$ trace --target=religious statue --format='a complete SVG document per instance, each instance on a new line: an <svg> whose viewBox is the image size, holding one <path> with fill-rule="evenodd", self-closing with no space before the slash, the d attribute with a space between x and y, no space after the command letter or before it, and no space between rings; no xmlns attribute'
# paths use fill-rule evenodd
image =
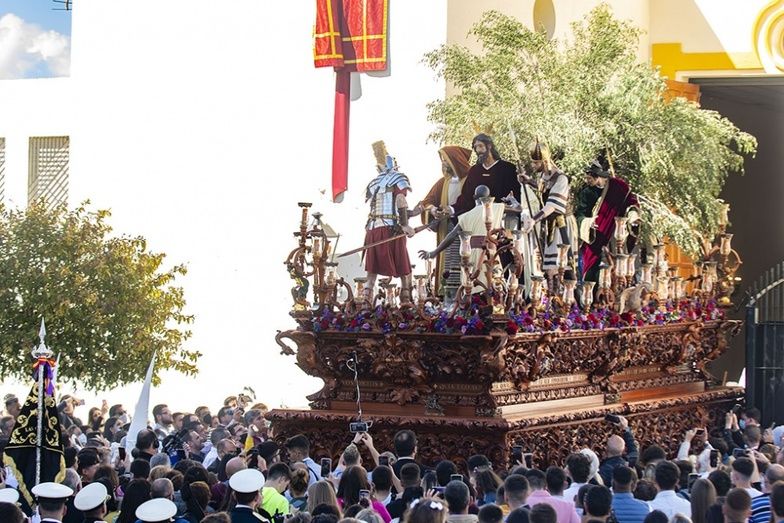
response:
<svg viewBox="0 0 784 523"><path fill-rule="evenodd" d="M378 175L366 187L366 201L370 207L366 228L365 245L365 268L367 272L367 286L364 290L365 296L369 301L373 299L375 285L378 275L401 278L400 298L402 303L411 303L412 269L406 245L406 237L412 237L416 233L409 225L409 209L405 194L412 189L407 176L398 171L398 166L394 158L388 154L383 140L372 145L377 164Z"/></svg>
<svg viewBox="0 0 784 523"><path fill-rule="evenodd" d="M520 198L520 185L517 179L516 168L513 164L502 159L495 146L491 137L485 134L479 134L472 140L472 147L477 156L477 162L470 168L460 194L454 204L442 207L445 213L458 216L471 210L474 206L474 196L477 185L484 185L488 187L490 195L494 197L496 202L501 202L503 198L512 193L519 202Z"/></svg>
<svg viewBox="0 0 784 523"><path fill-rule="evenodd" d="M548 147L537 140L531 147L529 152L532 167L535 173L541 175L538 188L543 207L531 217L526 217L521 229L526 233L530 232L538 222L542 223L541 235L544 252L542 258L542 269L549 275L553 275L558 269L558 245L569 245L568 255L570 268L567 272L567 279L573 279L571 259L572 261L577 247L573 243L575 226L573 217L568 213L570 188L568 177L555 165ZM531 183L533 179L524 174L520 174L521 183Z"/></svg>
<svg viewBox="0 0 784 523"><path fill-rule="evenodd" d="M603 251L613 237L616 225L616 217L629 216L628 224L632 225L639 220L639 210L637 198L626 181L611 175L598 161L594 161L585 168L585 187L579 191L575 208L575 215L579 226L581 268L584 281L598 281L599 269ZM618 246L628 254L634 247L637 237L632 234L627 236L626 245Z"/></svg>
<svg viewBox="0 0 784 523"><path fill-rule="evenodd" d="M493 282L487 281L486 272L478 266L488 232L485 217L483 198L488 198L492 196L489 187L485 185L480 185L475 188L474 194L475 206L469 211L460 215L456 225L439 245L432 251L419 250L419 256L423 259L431 259L437 256L455 242L461 232L470 233L471 254L469 263L473 270L480 269L478 277L481 282L489 288ZM503 220L505 207L504 203L492 203L492 219L491 230L501 228ZM483 290L480 288L475 288L474 291Z"/></svg>
<svg viewBox="0 0 784 523"><path fill-rule="evenodd" d="M440 210L455 204L460 194L470 168L471 150L458 146L445 146L439 150L442 167L442 176L433 186L417 207L422 209L423 213L422 222L427 223L438 220L435 226L437 235L437 245L441 243L456 224L451 220L447 219L445 214ZM460 266L459 243L454 242L436 257L435 282L434 295L442 295L448 303L452 301L460 285Z"/></svg>

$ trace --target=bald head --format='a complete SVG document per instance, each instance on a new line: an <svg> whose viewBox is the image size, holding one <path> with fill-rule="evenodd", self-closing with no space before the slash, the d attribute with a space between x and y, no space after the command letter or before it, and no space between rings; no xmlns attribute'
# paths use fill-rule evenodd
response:
<svg viewBox="0 0 784 523"><path fill-rule="evenodd" d="M159 478L152 482L150 492L151 498L155 499L162 498L172 500L174 491L173 484L170 479L166 478Z"/></svg>
<svg viewBox="0 0 784 523"><path fill-rule="evenodd" d="M774 484L779 481L784 481L784 466L777 464L770 464L765 473L765 480L764 489L766 493L770 493Z"/></svg>
<svg viewBox="0 0 784 523"><path fill-rule="evenodd" d="M608 440L607 445L607 456L610 457L617 456L621 456L625 449L625 442L620 436L616 435L612 435Z"/></svg>
<svg viewBox="0 0 784 523"><path fill-rule="evenodd" d="M231 459L227 462L225 470L227 478L230 478L234 473L238 472L247 468L245 461L241 457L236 457Z"/></svg>

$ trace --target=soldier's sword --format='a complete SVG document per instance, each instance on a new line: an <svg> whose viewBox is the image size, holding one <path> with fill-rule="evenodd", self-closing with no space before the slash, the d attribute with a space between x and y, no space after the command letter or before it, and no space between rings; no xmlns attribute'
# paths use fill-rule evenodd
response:
<svg viewBox="0 0 784 523"><path fill-rule="evenodd" d="M337 256L338 259L355 253L361 252L373 247L394 241L398 239L408 237L404 232L386 239L374 242L370 244L359 247L343 253ZM414 234L416 234L439 223L442 220L434 220L430 222L414 228Z"/></svg>

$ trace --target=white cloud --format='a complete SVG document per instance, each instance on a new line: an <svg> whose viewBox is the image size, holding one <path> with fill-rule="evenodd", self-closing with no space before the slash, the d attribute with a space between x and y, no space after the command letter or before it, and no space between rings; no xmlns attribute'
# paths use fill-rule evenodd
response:
<svg viewBox="0 0 784 523"><path fill-rule="evenodd" d="M50 72L49 76L68 76L70 69L70 37L52 30L46 30L35 24L28 23L11 12L0 17L0 79L26 78L31 72L44 63Z"/></svg>

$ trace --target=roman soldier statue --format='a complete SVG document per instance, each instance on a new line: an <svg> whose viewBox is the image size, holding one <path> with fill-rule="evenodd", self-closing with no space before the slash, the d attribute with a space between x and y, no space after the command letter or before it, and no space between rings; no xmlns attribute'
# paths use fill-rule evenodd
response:
<svg viewBox="0 0 784 523"><path fill-rule="evenodd" d="M407 176L400 172L394 158L388 154L383 141L373 143L373 149L377 164L378 175L366 187L366 200L370 208L366 228L365 245L372 245L365 250L365 267L368 279L365 293L366 299L372 299L376 280L378 275L401 278L401 303L411 302L411 266L406 245L406 237L414 236L414 231L409 225L409 211L406 195L411 189ZM373 245L401 234L406 235L377 245Z"/></svg>

